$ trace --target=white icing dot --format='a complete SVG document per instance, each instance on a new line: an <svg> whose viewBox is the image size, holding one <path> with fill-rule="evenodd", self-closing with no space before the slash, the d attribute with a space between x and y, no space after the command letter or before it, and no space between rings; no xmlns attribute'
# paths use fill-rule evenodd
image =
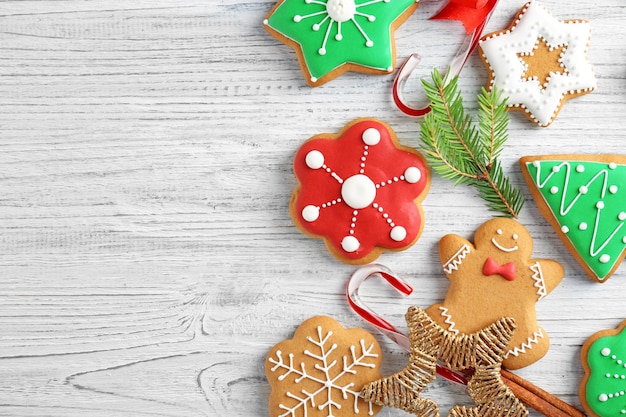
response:
<svg viewBox="0 0 626 417"><path fill-rule="evenodd" d="M626 243L626 236L622 238L622 243Z"/></svg>
<svg viewBox="0 0 626 417"><path fill-rule="evenodd" d="M306 165L310 168L313 169L317 169L321 168L324 164L324 156L321 152L316 150L311 150L313 151L308 152L305 158Z"/></svg>
<svg viewBox="0 0 626 417"><path fill-rule="evenodd" d="M615 185L611 185L609 188L609 192L612 194L614 194L618 191L618 187Z"/></svg>
<svg viewBox="0 0 626 417"><path fill-rule="evenodd" d="M374 45L373 41L369 40L368 40L365 45L368 47L372 47Z"/></svg>
<svg viewBox="0 0 626 417"><path fill-rule="evenodd" d="M588 188L585 186L580 186L579 189L579 193L584 194L586 194L588 192Z"/></svg>
<svg viewBox="0 0 626 417"><path fill-rule="evenodd" d="M341 190L341 195L345 203L350 207L354 209L362 209L372 204L376 196L376 187L372 180L366 176L361 174L357 174L349 178L343 182Z"/></svg>
<svg viewBox="0 0 626 417"><path fill-rule="evenodd" d="M612 169L616 169L617 166L616 163L612 162L608 164L609 168Z"/></svg>
<svg viewBox="0 0 626 417"><path fill-rule="evenodd" d="M564 226L561 227L561 231L566 234L567 233L569 232L569 228L568 227L564 225Z"/></svg>
<svg viewBox="0 0 626 417"><path fill-rule="evenodd" d="M550 193L553 194L554 194L558 193L559 189L557 186L552 186L550 189Z"/></svg>
<svg viewBox="0 0 626 417"><path fill-rule="evenodd" d="M596 208L600 209L604 209L604 203L601 201L600 201L596 203Z"/></svg>
<svg viewBox="0 0 626 417"><path fill-rule="evenodd" d="M552 168L552 172L557 173L560 171L560 166L555 166Z"/></svg>
<svg viewBox="0 0 626 417"><path fill-rule="evenodd" d="M579 174L580 173L584 172L585 168L584 166L579 164L580 165L577 165L576 170Z"/></svg>
<svg viewBox="0 0 626 417"><path fill-rule="evenodd" d="M626 220L626 212L620 212L618 216L618 219L622 221Z"/></svg>
<svg viewBox="0 0 626 417"><path fill-rule="evenodd" d="M410 183L417 183L421 178L421 171L416 167L410 167L405 170L404 175L405 180Z"/></svg>
<svg viewBox="0 0 626 417"><path fill-rule="evenodd" d="M604 264L604 263L608 263L610 260L610 256L608 254L604 254L600 256L599 261Z"/></svg>
<svg viewBox="0 0 626 417"><path fill-rule="evenodd" d="M380 132L375 128L367 128L362 134L362 139L365 144L372 146L378 144L381 138Z"/></svg>
<svg viewBox="0 0 626 417"><path fill-rule="evenodd" d="M349 253L355 252L359 247L360 245L358 239L353 236L347 236L342 239L341 245L344 250Z"/></svg>
<svg viewBox="0 0 626 417"><path fill-rule="evenodd" d="M598 400L601 402L605 402L608 401L608 397L607 395L603 393L598 396Z"/></svg>
<svg viewBox="0 0 626 417"><path fill-rule="evenodd" d="M313 205L307 205L302 211L302 216L304 220L308 222L312 222L318 219L320 211L319 208Z"/></svg>
<svg viewBox="0 0 626 417"><path fill-rule="evenodd" d="M502 233L503 233L501 229L497 229L496 232L498 235L502 235Z"/></svg>
<svg viewBox="0 0 626 417"><path fill-rule="evenodd" d="M395 241L401 241L405 239L407 234L406 230L404 227L400 226L396 226L394 227L393 227L390 233L390 237Z"/></svg>
<svg viewBox="0 0 626 417"><path fill-rule="evenodd" d="M583 222L582 221L579 225L579 230L583 230L582 231L586 230L588 226L587 223Z"/></svg>
<svg viewBox="0 0 626 417"><path fill-rule="evenodd" d="M353 18L356 11L357 6L355 4L354 0L348 1L329 0L326 4L326 9L330 18L336 21L340 22L344 22L349 20Z"/></svg>
<svg viewBox="0 0 626 417"><path fill-rule="evenodd" d="M601 353L601 355L606 357L610 355L611 351L610 348L606 347L602 349L600 353Z"/></svg>

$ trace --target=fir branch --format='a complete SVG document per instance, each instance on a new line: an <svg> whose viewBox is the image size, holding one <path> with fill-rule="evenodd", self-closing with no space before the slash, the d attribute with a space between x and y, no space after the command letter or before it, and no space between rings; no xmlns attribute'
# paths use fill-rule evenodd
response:
<svg viewBox="0 0 626 417"><path fill-rule="evenodd" d="M500 92L495 88L491 91L483 90L478 97L479 111L477 129L470 115L466 114L456 77L449 80L444 80L438 70L433 70L432 83L423 80L423 86L430 103L431 111L420 124L421 141L428 160L434 171L443 177L455 181L455 184L466 183L474 186L478 191L479 196L485 200L489 209L504 216L517 218L524 204L522 192L513 186L505 175L498 160L508 136L508 114L506 108L506 99L502 99Z"/></svg>
<svg viewBox="0 0 626 417"><path fill-rule="evenodd" d="M480 110L478 117L480 136L483 142L483 146L487 149L487 168L490 168L496 158L501 154L504 144L508 137L508 124L509 120L506 108L506 100L502 99L500 91L494 86L491 94L483 88L478 97L478 102Z"/></svg>

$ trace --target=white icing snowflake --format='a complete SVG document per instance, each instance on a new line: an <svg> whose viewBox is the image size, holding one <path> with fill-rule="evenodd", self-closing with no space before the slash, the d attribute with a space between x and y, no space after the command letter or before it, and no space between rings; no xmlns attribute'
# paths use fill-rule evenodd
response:
<svg viewBox="0 0 626 417"><path fill-rule="evenodd" d="M328 22L322 44L318 51L319 55L325 55L328 39L333 27L336 23L337 28L337 32L334 38L337 42L343 40L342 29L342 23L350 22L354 25L364 38L366 47L371 47L375 44L368 35L362 25L357 22L354 16L360 16L364 17L370 22L374 22L377 18L373 15L360 12L358 9L378 3L389 3L391 0L372 0L357 5L354 0L303 0L308 4L313 4L325 6L324 10L315 12L305 15L295 15L293 18L294 22L299 23L306 19L314 17L321 17L321 19L312 25L312 29L317 32Z"/></svg>
<svg viewBox="0 0 626 417"><path fill-rule="evenodd" d="M358 368L374 369L376 367L371 358L377 358L379 354L373 353L375 348L373 344L366 348L364 339L359 340L359 347L350 344L350 357L343 355L340 364L337 359L332 357L333 353L338 347L336 343L331 343L332 331L325 332L319 325L317 331L317 338L308 336L306 339L312 347L303 351L304 355L314 360L315 366L307 368L304 362L298 364L294 362L295 353L288 353L287 359L283 357L283 351L277 350L274 357L267 359L272 365L270 372L282 372L278 377L278 381L283 381L291 377L295 386L304 382L311 383L317 387L313 390L300 389L300 392L287 391L286 396L292 400L289 405L279 404L279 408L285 411L278 417L295 417L299 415L307 417L312 410L323 411L326 417L335 416L334 411L341 409L342 405L337 399L346 400L352 398L354 414L358 415L361 411L358 406L359 400L363 401L360 397L359 388L355 388L349 377L344 377L357 374ZM368 403L367 415L373 415L373 405Z"/></svg>

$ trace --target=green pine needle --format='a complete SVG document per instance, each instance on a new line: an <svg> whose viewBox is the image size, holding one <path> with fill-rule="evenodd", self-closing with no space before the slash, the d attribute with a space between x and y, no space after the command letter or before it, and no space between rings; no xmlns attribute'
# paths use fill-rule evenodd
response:
<svg viewBox="0 0 626 417"><path fill-rule="evenodd" d="M477 127L464 108L461 94L458 88L457 77L445 81L438 71L434 69L431 83L423 80L423 85L430 104L431 110L420 124L421 139L426 158L436 173L459 184L470 184L476 188L480 197L487 201L487 207L501 216L517 218L524 204L524 199L521 191L513 186L505 175L498 160L508 136L508 115L506 107L506 99L501 98L501 93L495 88L491 91L482 90L478 97L479 110Z"/></svg>

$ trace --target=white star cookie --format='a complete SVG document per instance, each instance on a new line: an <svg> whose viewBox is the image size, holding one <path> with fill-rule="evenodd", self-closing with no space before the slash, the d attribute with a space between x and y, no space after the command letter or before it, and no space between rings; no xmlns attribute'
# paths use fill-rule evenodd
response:
<svg viewBox="0 0 626 417"><path fill-rule="evenodd" d="M508 29L488 34L479 41L480 56L490 71L489 89L496 87L507 97L509 108L524 111L526 116L541 127L546 127L552 123L565 101L591 92L597 86L593 69L587 58L587 49L590 36L590 23L584 20L570 20L560 21L535 1L530 1L521 9Z"/></svg>

